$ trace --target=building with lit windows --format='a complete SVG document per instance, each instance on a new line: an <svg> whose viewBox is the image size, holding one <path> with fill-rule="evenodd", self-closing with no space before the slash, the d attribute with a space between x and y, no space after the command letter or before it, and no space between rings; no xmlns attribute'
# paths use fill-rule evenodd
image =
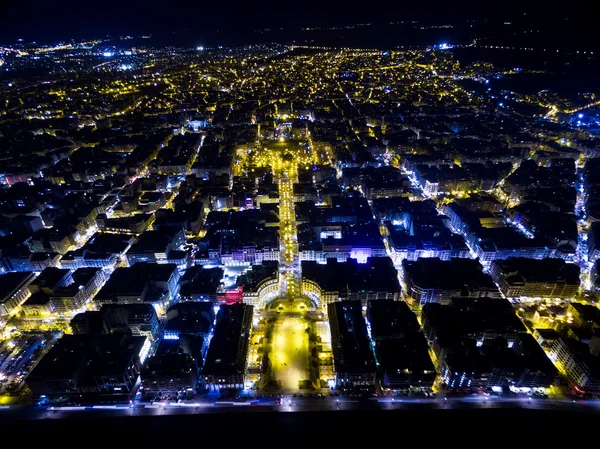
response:
<svg viewBox="0 0 600 449"><path fill-rule="evenodd" d="M512 227L498 226L498 217L490 216L489 212L474 213L466 208L455 203L443 204L442 211L449 218L448 225L452 230L464 236L465 240L475 255L482 263L487 264L496 259L506 259L510 257L520 257L537 259L550 258L569 258L571 253L562 253L551 240L541 237L529 238Z"/></svg>
<svg viewBox="0 0 600 449"><path fill-rule="evenodd" d="M485 297L495 298L500 297L500 292L489 275L483 272L483 266L476 260L455 258L444 262L438 258L421 258L415 261L403 260L402 265L403 280L406 287L406 294L408 298L421 306L429 302L444 303L455 297L470 297L474 298Z"/></svg>
<svg viewBox="0 0 600 449"><path fill-rule="evenodd" d="M277 261L263 261L262 264L255 264L245 268L236 278L235 282L231 283L231 281L223 282L228 276L219 278L219 283L216 289L215 298L215 303L222 304L227 304L242 303L254 306L260 306L274 298L280 293L280 286L279 265ZM187 287L182 285L182 298L187 298Z"/></svg>
<svg viewBox="0 0 600 449"><path fill-rule="evenodd" d="M73 269L85 267L108 268L113 267L118 263L119 259L117 255L109 253L93 253L85 250L78 254L74 255L72 259L66 255L61 258L61 267Z"/></svg>
<svg viewBox="0 0 600 449"><path fill-rule="evenodd" d="M74 271L49 267L44 270L28 287L31 295L22 305L23 312L27 316L43 316L56 314L62 316L69 316L74 312L82 308L92 300L93 296L102 286L106 279L103 271L99 268L81 268Z"/></svg>
<svg viewBox="0 0 600 449"><path fill-rule="evenodd" d="M56 267L61 259L61 255L53 252L31 252L25 248L19 248L15 249L0 250L0 264L6 271L15 272L27 271L40 272L49 267Z"/></svg>
<svg viewBox="0 0 600 449"><path fill-rule="evenodd" d="M570 384L577 393L591 393L595 394L600 393L600 360L597 345L580 341L574 338L564 337L560 337L552 342L550 349L550 358L560 367L565 371Z"/></svg>
<svg viewBox="0 0 600 449"><path fill-rule="evenodd" d="M339 291L333 286L334 290L328 290L324 288L316 281L314 281L303 276L302 279L302 293L306 296L317 301L320 301L324 304L328 304L339 300Z"/></svg>
<svg viewBox="0 0 600 449"><path fill-rule="evenodd" d="M482 190L492 190L503 177L507 175L512 166L506 163L494 164L488 161L485 165L480 163L465 163L461 165L451 164L439 164L435 165L419 164L415 164L412 171L415 180L423 189L427 196L433 196L446 193L467 192Z"/></svg>
<svg viewBox="0 0 600 449"><path fill-rule="evenodd" d="M96 311L87 310L74 316L70 323L73 334L80 335L101 335L113 333L130 333L135 336L142 336L146 337L151 341L156 341L160 334L161 328L161 324L154 307L150 304L105 304L100 310Z"/></svg>
<svg viewBox="0 0 600 449"><path fill-rule="evenodd" d="M205 268L200 265L196 265L187 269L180 283L180 297L182 301L207 301L217 303L217 293L222 281L224 273L223 269L219 268Z"/></svg>
<svg viewBox="0 0 600 449"><path fill-rule="evenodd" d="M98 304L125 304L147 302L160 307L165 307L177 292L180 275L176 265L170 264L161 264L140 262L131 267L119 267L115 269L103 287L93 299Z"/></svg>
<svg viewBox="0 0 600 449"><path fill-rule="evenodd" d="M75 245L80 234L75 227L65 227L60 229L43 229L35 233L27 243L32 252L44 252L51 251L61 254L65 254L71 246Z"/></svg>
<svg viewBox="0 0 600 449"><path fill-rule="evenodd" d="M143 336L152 341L156 341L160 335L161 327L161 323L154 307L150 304L104 304L100 310L106 323L107 328L110 333L129 332L135 336Z"/></svg>
<svg viewBox="0 0 600 449"><path fill-rule="evenodd" d="M323 238L317 246L312 245L302 246L299 252L299 257L301 261L315 261L321 264L325 264L328 259L335 259L342 263L349 258L355 259L360 263L366 263L367 259L373 257L386 257L387 253L384 245L378 235L377 241L372 243L364 241L360 243L360 239L352 239L341 237L338 239L331 237Z"/></svg>
<svg viewBox="0 0 600 449"><path fill-rule="evenodd" d="M533 336L528 333L508 301L504 299L480 298L454 298L446 305L431 303L423 305L422 318L424 332L430 343L443 380L448 389L466 391L482 387L505 387L517 391L531 391L537 388L547 388L553 384L558 373L556 369Z"/></svg>
<svg viewBox="0 0 600 449"><path fill-rule="evenodd" d="M160 353L148 358L142 367L140 375L144 395L151 393L153 394L176 395L188 392L192 392L195 394L198 383L198 368L196 362L188 353Z"/></svg>
<svg viewBox="0 0 600 449"><path fill-rule="evenodd" d="M200 336L207 341L215 319L215 312L216 308L214 304L210 302L202 302L188 301L186 302L181 302L171 305L167 311L167 322L165 323L164 332L165 338L177 339L183 335L189 335Z"/></svg>
<svg viewBox="0 0 600 449"><path fill-rule="evenodd" d="M219 390L223 388L236 389L244 389L244 383L246 367L246 361L250 329L253 311L252 306L243 304L221 306L217 316L214 334L209 347L202 373L205 383L210 390Z"/></svg>
<svg viewBox="0 0 600 449"><path fill-rule="evenodd" d="M570 317L574 327L594 328L600 328L600 310L595 305L578 303L576 302L570 302L567 307L567 313Z"/></svg>
<svg viewBox="0 0 600 449"><path fill-rule="evenodd" d="M443 260L449 260L452 258L471 258L470 251L462 236L453 234L448 230L440 232L430 236L422 235L410 235L405 232L390 230L388 239L390 255L396 264L400 264L404 260L414 261L420 258L430 258L434 257Z"/></svg>
<svg viewBox="0 0 600 449"><path fill-rule="evenodd" d="M236 212L232 211L224 212L213 211L208 215L206 223L209 231L199 244L200 248L208 252L209 261L217 262L226 266L235 266L260 264L264 261L278 261L280 256L280 244L277 227L267 226L267 215L260 210L253 209Z"/></svg>
<svg viewBox="0 0 600 449"><path fill-rule="evenodd" d="M176 228L158 231L147 231L141 234L127 252L126 256L129 266L131 266L139 262L147 262L166 263L173 252L185 242L185 236L183 227Z"/></svg>
<svg viewBox="0 0 600 449"><path fill-rule="evenodd" d="M97 221L98 228L110 232L128 234L140 234L146 230L155 220L154 214L147 213L145 214L135 214L129 217L107 218L106 214L98 214Z"/></svg>
<svg viewBox="0 0 600 449"><path fill-rule="evenodd" d="M145 337L111 334L98 336L76 335L65 335L54 345L27 377L25 382L34 395L39 396L44 395L51 398L64 397L80 402L100 402L128 400L137 390L140 370L150 348L150 343Z"/></svg>
<svg viewBox="0 0 600 449"><path fill-rule="evenodd" d="M600 259L600 222L593 222L590 229L588 233L588 240L587 244L588 248L588 262L593 263Z"/></svg>
<svg viewBox="0 0 600 449"><path fill-rule="evenodd" d="M374 356L370 346L366 324L362 314L362 305L360 301L346 301L328 304L327 308L332 340L332 349L334 360L336 387L344 389L372 391L375 387L376 375L377 370Z"/></svg>
<svg viewBox="0 0 600 449"><path fill-rule="evenodd" d="M368 300L387 299L399 299L400 289L397 272L390 258L386 257L367 258L366 263L360 264L354 259L349 259L345 262L339 262L335 259L328 259L325 265L310 261L302 262L302 293L325 304L340 300L360 300L365 306Z"/></svg>
<svg viewBox="0 0 600 449"><path fill-rule="evenodd" d="M504 296L509 297L554 298L569 299L577 295L580 284L580 268L575 264L567 263L561 259L544 259L540 260L521 258L509 258L504 260L495 260L491 263L489 271L492 277L499 287Z"/></svg>
<svg viewBox="0 0 600 449"><path fill-rule="evenodd" d="M280 292L280 283L278 278L271 278L264 280L257 285L256 289L243 291L243 303L251 305L258 306L278 296Z"/></svg>
<svg viewBox="0 0 600 449"><path fill-rule="evenodd" d="M5 317L9 315L19 307L30 295L30 291L28 285L36 278L32 272L16 272L14 273L0 274L0 317Z"/></svg>
<svg viewBox="0 0 600 449"><path fill-rule="evenodd" d="M412 388L427 389L432 387L436 374L435 368L429 356L427 342L421 330L415 314L404 301L378 300L380 301L369 301L367 307L367 320L371 338L374 344L374 351L377 359L380 383L382 387L394 390L404 390Z"/></svg>
<svg viewBox="0 0 600 449"><path fill-rule="evenodd" d="M130 234L124 234L104 233L98 232L91 236L84 246L76 250L67 252L60 260L61 267L72 269L88 267L107 268L115 266L128 249L134 242L135 236Z"/></svg>

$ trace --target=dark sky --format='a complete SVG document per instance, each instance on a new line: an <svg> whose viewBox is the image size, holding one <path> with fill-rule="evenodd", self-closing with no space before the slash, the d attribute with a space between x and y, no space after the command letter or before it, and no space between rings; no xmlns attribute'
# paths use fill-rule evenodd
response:
<svg viewBox="0 0 600 449"><path fill-rule="evenodd" d="M306 25L330 25L410 19L441 21L451 19L487 17L498 20L522 19L525 11L532 20L551 21L570 16L572 24L578 18L592 17L582 7L572 8L568 11L549 7L541 8L530 7L526 1L484 1L474 2L456 1L414 0L410 2L382 0L317 1L313 0L248 0L242 3L237 0L199 0L192 2L165 0L159 1L110 1L10 0L0 0L0 42L11 42L18 38L29 40L50 41L72 37L97 37L109 34L113 35L173 31L181 28L202 30L220 28L222 32L242 34L252 29L264 27L284 27Z"/></svg>

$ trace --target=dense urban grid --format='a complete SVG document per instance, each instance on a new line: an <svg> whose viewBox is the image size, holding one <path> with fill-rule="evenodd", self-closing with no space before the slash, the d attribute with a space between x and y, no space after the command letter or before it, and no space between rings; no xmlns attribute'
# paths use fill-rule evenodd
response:
<svg viewBox="0 0 600 449"><path fill-rule="evenodd" d="M600 140L591 132L598 124L596 95L560 96L549 91L528 94L493 88L496 80L524 71L518 67L507 71L482 62L458 63L449 44L387 51L275 45L192 49L128 46L126 36L118 47L101 40L46 46L25 43L0 48L0 69L16 73L0 86L0 406L30 405L53 411L97 408L166 410L181 407L207 410L218 405L277 405L281 410L353 407L351 397L369 398L382 406L411 400L450 406L455 401L531 401L556 404L600 395L600 311L597 306L600 248Z"/></svg>

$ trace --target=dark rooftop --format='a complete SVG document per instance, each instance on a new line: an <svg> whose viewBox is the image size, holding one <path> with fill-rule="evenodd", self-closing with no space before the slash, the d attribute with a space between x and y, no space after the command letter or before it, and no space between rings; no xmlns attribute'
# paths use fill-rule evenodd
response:
<svg viewBox="0 0 600 449"><path fill-rule="evenodd" d="M541 260L525 258L509 258L505 260L495 260L491 263L497 266L502 272L510 283L513 279L526 282L553 283L559 281L563 281L568 284L575 285L579 285L580 281L580 269L578 265L571 263L566 263L563 259L555 258L546 258Z"/></svg>
<svg viewBox="0 0 600 449"><path fill-rule="evenodd" d="M402 264L405 278L410 278L413 283L424 288L431 288L447 290L451 290L462 289L466 287L470 289L481 288L491 289L492 290L496 288L492 279L488 274L484 273L482 265L476 260L461 258L454 258L447 261L440 260L439 258L420 258L416 261L403 260Z"/></svg>
<svg viewBox="0 0 600 449"><path fill-rule="evenodd" d="M204 268L198 264L187 269L181 280L180 296L185 297L197 294L208 294L215 293L222 280L224 271L220 268Z"/></svg>
<svg viewBox="0 0 600 449"><path fill-rule="evenodd" d="M241 304L235 304L233 305L221 306L217 318L217 322L214 334L210 344L202 374L209 375L228 375L243 374L245 370L246 353L249 335L249 329L252 312L252 306Z"/></svg>
<svg viewBox="0 0 600 449"><path fill-rule="evenodd" d="M194 334L199 333L204 334L208 334L213 324L215 314L214 310L214 306L212 302L199 302L187 301L175 304L170 307L167 312L167 317L166 330L179 332L185 334Z"/></svg>
<svg viewBox="0 0 600 449"><path fill-rule="evenodd" d="M86 385L95 385L93 378L97 376L121 376L133 358L138 356L147 337L135 337L118 334L92 336L84 335L64 335L43 358L27 378L27 382L72 379L78 387L82 387Z"/></svg>
<svg viewBox="0 0 600 449"><path fill-rule="evenodd" d="M137 263L131 267L119 267L115 269L103 287L98 293L94 299L96 301L111 301L118 295L124 295L139 296L149 284L168 282L171 277L177 270L177 266L172 264L143 263Z"/></svg>
<svg viewBox="0 0 600 449"><path fill-rule="evenodd" d="M475 299L471 298L453 298L449 305L445 305L430 303L423 306L422 313L424 326L427 333L431 330L438 333L444 331L463 334L488 333L496 333L500 334L525 332L525 327L515 313L510 302L506 299L484 298Z"/></svg>
<svg viewBox="0 0 600 449"><path fill-rule="evenodd" d="M303 276L316 282L325 290L332 291L343 291L347 289L352 292L386 291L391 292L399 292L400 288L396 270L391 259L387 257L369 257L366 264L360 264L354 259L349 259L345 262L340 263L335 259L328 259L327 264L323 265L313 261L302 261L302 268Z"/></svg>
<svg viewBox="0 0 600 449"><path fill-rule="evenodd" d="M11 272L0 275L0 302L7 300L19 289L26 284L28 280L33 279L33 273L25 271L26 272Z"/></svg>
<svg viewBox="0 0 600 449"><path fill-rule="evenodd" d="M365 321L362 315L362 306L360 301L344 301L328 304L328 312L331 329L332 339L332 347L336 371L363 372L375 372L375 361L368 337L366 325Z"/></svg>
<svg viewBox="0 0 600 449"><path fill-rule="evenodd" d="M409 332L418 331L420 327L415 314L409 308L406 302L402 301L384 300L370 300L367 306L367 315L371 328L371 335L374 340L394 338L398 338Z"/></svg>

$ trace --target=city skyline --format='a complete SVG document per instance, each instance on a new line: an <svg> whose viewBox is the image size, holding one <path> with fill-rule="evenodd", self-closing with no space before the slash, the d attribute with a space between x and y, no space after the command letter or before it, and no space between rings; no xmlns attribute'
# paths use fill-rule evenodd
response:
<svg viewBox="0 0 600 449"><path fill-rule="evenodd" d="M562 10L558 8L538 8L539 5L513 1L484 5L471 2L455 2L431 1L425 6L412 3L402 3L377 9L351 8L339 1L299 5L276 2L263 2L258 8L252 4L238 4L231 8L213 4L196 5L183 2L171 4L167 7L146 2L131 1L123 2L103 2L100 6L66 1L51 4L40 0L30 0L25 2L2 5L1 9L5 22L0 34L1 43L8 43L20 38L27 41L38 40L42 43L49 43L61 40L98 38L134 34L165 34L179 33L183 30L204 37L223 39L218 33L234 35L242 44L244 39L252 38L256 30L266 28L286 30L309 26L332 27L365 23L384 24L390 21L414 20L439 23L469 20L508 21L518 24L543 26L548 32L548 37L553 36L550 32L558 27L562 28L561 39L568 42L588 43L595 46L591 32L592 18L582 9ZM313 12L318 7L319 15Z"/></svg>

